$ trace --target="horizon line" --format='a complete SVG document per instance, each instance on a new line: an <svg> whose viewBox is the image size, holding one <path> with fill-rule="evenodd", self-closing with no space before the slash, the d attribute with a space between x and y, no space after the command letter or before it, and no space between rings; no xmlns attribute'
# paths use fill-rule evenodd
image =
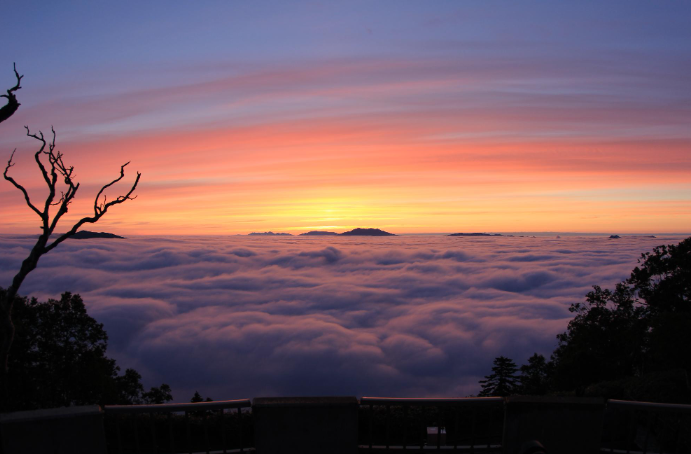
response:
<svg viewBox="0 0 691 454"><path fill-rule="evenodd" d="M687 235L691 236L691 232L630 232L626 233L608 232L585 232L563 231L476 231L454 232L406 232L396 233L386 231L389 233L394 233L395 236L448 236L456 233L498 235L504 236L513 235L563 235L572 236L585 235L592 236L597 235L608 236L612 235L627 236L680 236ZM141 236L162 236L181 237L204 236L251 236L250 233L266 233L271 232L280 236L279 234L294 236L305 236L300 233L291 233L297 231L291 230L280 231L268 230L263 232L255 231L247 233L120 233L115 235ZM39 236L41 233L11 232L0 232L1 236ZM94 230L79 230L100 233L114 233ZM50 236L59 236L66 232L58 232ZM301 233L312 231L308 230Z"/></svg>

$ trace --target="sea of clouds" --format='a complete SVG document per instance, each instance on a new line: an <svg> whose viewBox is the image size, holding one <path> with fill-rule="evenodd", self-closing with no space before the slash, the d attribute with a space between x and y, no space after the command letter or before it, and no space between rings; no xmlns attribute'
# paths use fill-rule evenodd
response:
<svg viewBox="0 0 691 454"><path fill-rule="evenodd" d="M629 275L641 253L661 244L678 243L684 236L606 238L602 236L483 237L426 236L386 237L135 237L124 240L69 240L42 258L19 292L45 300L67 290L82 295L90 315L104 324L110 338L108 353L123 367L133 367L142 373L145 386L170 383L176 401L188 401L195 390L216 400L277 395L433 396L466 396L479 392L478 380L489 373L494 357L508 355L520 365L535 351L548 356L571 318L568 305L582 300L593 284L609 288ZM0 235L0 285L7 286L34 242L28 236Z"/></svg>

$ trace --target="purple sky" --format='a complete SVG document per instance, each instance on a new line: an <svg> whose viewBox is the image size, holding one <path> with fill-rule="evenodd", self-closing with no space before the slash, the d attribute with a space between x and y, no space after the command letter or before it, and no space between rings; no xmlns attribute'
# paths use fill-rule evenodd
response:
<svg viewBox="0 0 691 454"><path fill-rule="evenodd" d="M467 231L687 232L691 221L691 131L691 5L685 2L402 2L398 1L292 2L271 1L36 2L10 2L3 9L0 88L14 84L11 63L16 62L24 78L19 111L0 129L0 150L18 149L13 175L36 195L41 189L30 160L35 144L24 136L23 125L46 131L54 124L58 132L58 144L84 185L68 217L82 215L101 182L108 180L123 161L143 173L138 202L125 205L102 221L103 228L127 234L220 234L272 230L297 232L319 228L342 230L368 226L412 233ZM35 228L35 220L14 188L2 186L2 233L23 233Z"/></svg>

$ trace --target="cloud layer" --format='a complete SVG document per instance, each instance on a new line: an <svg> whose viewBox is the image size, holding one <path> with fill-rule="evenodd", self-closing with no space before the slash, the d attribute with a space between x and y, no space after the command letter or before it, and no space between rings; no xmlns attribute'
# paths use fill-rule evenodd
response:
<svg viewBox="0 0 691 454"><path fill-rule="evenodd" d="M110 337L109 353L124 367L137 367L148 387L165 381L172 386L176 401L186 401L196 389L217 399L281 395L463 396L479 392L477 381L488 372L495 356L508 355L521 365L535 351L548 355L556 345L555 334L564 331L570 318L569 304L581 301L592 285L611 286L627 276L640 254L659 244L677 243L682 237L609 239L605 237L513 237L473 238L434 236L406 236L390 238L260 238L238 237L137 237L125 240L71 240L41 259L40 266L27 278L21 292L44 299L68 291L82 294L90 314L105 325ZM0 238L0 281L7 285L29 250L31 238L3 234Z"/></svg>

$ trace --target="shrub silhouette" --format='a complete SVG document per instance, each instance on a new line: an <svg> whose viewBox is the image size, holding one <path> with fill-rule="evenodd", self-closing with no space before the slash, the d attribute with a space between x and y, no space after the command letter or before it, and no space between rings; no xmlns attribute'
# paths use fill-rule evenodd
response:
<svg viewBox="0 0 691 454"><path fill-rule="evenodd" d="M15 297L14 316L16 331L15 345L9 359L13 372L8 383L10 400L7 404L12 410L24 410L88 404L119 404L162 403L172 400L170 387L166 383L145 393L141 381L141 376L135 369L127 369L122 376L115 360L106 356L108 336L102 325L88 315L83 301L79 295L65 292L59 300L50 299L46 302L40 302L33 298ZM4 296L5 290L0 288L0 296Z"/></svg>
<svg viewBox="0 0 691 454"><path fill-rule="evenodd" d="M616 285L614 290L603 289L596 285L586 296L586 302L572 304L569 309L576 316L569 322L566 332L557 335L558 344L549 362L536 353L529 360L529 364L521 367L521 387L511 388L509 380L500 391L513 393L540 394L545 392L667 402L691 403L691 276L691 237L675 245L661 245L641 255L629 278ZM501 395L496 390L498 361L505 365L503 375L510 376L512 360L501 356L495 360L495 373L480 382L484 386L481 395Z"/></svg>

